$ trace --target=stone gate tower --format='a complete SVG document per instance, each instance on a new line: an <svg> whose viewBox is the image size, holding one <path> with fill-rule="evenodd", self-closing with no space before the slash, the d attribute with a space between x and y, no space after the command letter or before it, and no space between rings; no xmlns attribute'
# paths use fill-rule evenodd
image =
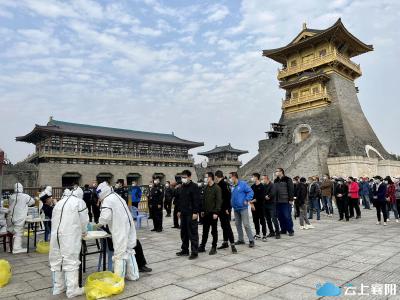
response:
<svg viewBox="0 0 400 300"><path fill-rule="evenodd" d="M280 87L285 90L285 96L282 102L282 113L279 123L272 123L266 139L259 141L259 153L240 170L241 176L248 176L255 171L261 171L271 175L276 167L283 167L289 175L300 175L305 176L329 173L333 175L350 175L357 176L378 174L379 165L386 165L382 161L388 162L392 157L384 148L371 127L362 110L357 97L358 90L353 81L362 75L359 65L353 62L351 58L373 50L373 46L365 44L350 33L339 18L336 23L324 30L309 29L303 23L303 29L289 44L284 47L262 51L264 56L283 64L277 75Z"/></svg>

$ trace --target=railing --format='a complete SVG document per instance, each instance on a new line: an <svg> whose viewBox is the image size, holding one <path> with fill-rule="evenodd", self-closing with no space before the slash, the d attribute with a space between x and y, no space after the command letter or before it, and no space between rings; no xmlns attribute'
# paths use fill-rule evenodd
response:
<svg viewBox="0 0 400 300"><path fill-rule="evenodd" d="M350 68L356 72L361 75L362 74L361 69L359 65L353 62L348 58L335 50L326 54L326 55L311 59L310 61L303 63L297 65L292 67L288 66L287 68L279 69L278 72L278 78L279 80L287 76L315 67L337 60L338 61Z"/></svg>
<svg viewBox="0 0 400 300"><path fill-rule="evenodd" d="M325 99L329 102L330 101L329 96L327 92L319 92L321 93L310 94L312 95L302 96L297 98L283 99L282 102L282 108L285 108L298 105L300 104L312 102L321 99Z"/></svg>
<svg viewBox="0 0 400 300"><path fill-rule="evenodd" d="M184 156L163 155L155 154L121 154L99 153L94 152L92 153L70 152L52 150L42 150L37 152L32 156L47 157L71 158L92 159L106 159L129 160L135 160L139 161L142 160L155 161L162 160L166 162L173 162L177 161L182 162L194 162L193 156L189 154Z"/></svg>

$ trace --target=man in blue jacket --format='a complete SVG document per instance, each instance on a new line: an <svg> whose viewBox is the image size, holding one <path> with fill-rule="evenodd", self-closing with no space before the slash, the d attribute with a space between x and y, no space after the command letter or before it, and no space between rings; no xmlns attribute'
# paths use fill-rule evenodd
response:
<svg viewBox="0 0 400 300"><path fill-rule="evenodd" d="M141 190L140 186L138 186L136 181L133 181L132 184L131 192L132 206L136 206L134 207L138 208L139 203L141 199L142 194L142 190Z"/></svg>
<svg viewBox="0 0 400 300"><path fill-rule="evenodd" d="M238 241L234 243L237 245L245 244L244 239L242 225L242 223L244 227L249 241L249 247L252 248L254 247L254 239L249 220L248 206L254 195L253 191L250 187L245 181L239 180L237 172L231 172L229 180L232 186L231 200L232 208L234 209L235 223L237 229L238 235Z"/></svg>

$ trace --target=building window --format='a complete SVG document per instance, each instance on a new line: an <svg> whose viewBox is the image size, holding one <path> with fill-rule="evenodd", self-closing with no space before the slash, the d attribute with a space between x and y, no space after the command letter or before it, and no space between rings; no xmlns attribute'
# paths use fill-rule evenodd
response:
<svg viewBox="0 0 400 300"><path fill-rule="evenodd" d="M319 87L313 87L312 92L314 94L319 94L320 92L320 91Z"/></svg>
<svg viewBox="0 0 400 300"><path fill-rule="evenodd" d="M293 135L294 143L300 143L308 139L311 135L311 127L307 124L299 124L294 131Z"/></svg>
<svg viewBox="0 0 400 300"><path fill-rule="evenodd" d="M301 97L304 97L309 95L310 91L309 89L304 89L302 90L301 91Z"/></svg>
<svg viewBox="0 0 400 300"><path fill-rule="evenodd" d="M319 51L319 56L321 57L325 56L327 52L326 49L323 49Z"/></svg>
<svg viewBox="0 0 400 300"><path fill-rule="evenodd" d="M292 60L290 63L290 67L296 67L297 65L297 60Z"/></svg>
<svg viewBox="0 0 400 300"><path fill-rule="evenodd" d="M302 62L305 63L310 62L313 58L313 54L308 54L310 55L307 55L302 58Z"/></svg>
<svg viewBox="0 0 400 300"><path fill-rule="evenodd" d="M292 94L292 98L296 99L297 97L298 99L298 92L293 92Z"/></svg>

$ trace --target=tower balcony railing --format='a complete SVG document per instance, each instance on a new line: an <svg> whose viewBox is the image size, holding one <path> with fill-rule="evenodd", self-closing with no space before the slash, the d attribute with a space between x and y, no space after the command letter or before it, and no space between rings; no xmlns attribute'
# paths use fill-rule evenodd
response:
<svg viewBox="0 0 400 300"><path fill-rule="evenodd" d="M310 103L319 100L323 99L327 102L331 101L329 96L327 92L323 91L323 92L316 93L305 96L302 96L295 98L282 99L282 107L283 109L291 107L300 105L301 104Z"/></svg>
<svg viewBox="0 0 400 300"><path fill-rule="evenodd" d="M340 53L335 50L327 53L326 55L314 58L306 62L291 67L291 66L278 70L278 74L277 78L280 80L285 77L316 67L332 62L337 61L341 63L355 72L361 76L362 72L361 71L360 65L353 62L347 57Z"/></svg>
<svg viewBox="0 0 400 300"><path fill-rule="evenodd" d="M36 152L35 156L40 157L68 158L86 159L115 160L138 160L159 161L163 161L167 162L171 161L194 162L193 154L182 155L176 154L164 154L156 153L152 154L128 153L123 154L117 153L107 153L91 152L69 151L63 151L50 149L48 150L41 150Z"/></svg>

